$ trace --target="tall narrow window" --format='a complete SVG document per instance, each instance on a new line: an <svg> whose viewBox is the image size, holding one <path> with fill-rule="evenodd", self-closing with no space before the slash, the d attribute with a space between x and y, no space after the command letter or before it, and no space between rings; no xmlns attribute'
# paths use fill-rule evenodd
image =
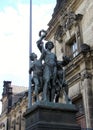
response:
<svg viewBox="0 0 93 130"><path fill-rule="evenodd" d="M77 44L75 36L69 40L66 45L66 55L67 55L72 58L73 58L78 55L79 51L78 53L78 44Z"/></svg>
<svg viewBox="0 0 93 130"><path fill-rule="evenodd" d="M78 53L78 47L76 41L77 40L73 40L71 44L71 49L72 57L74 58Z"/></svg>

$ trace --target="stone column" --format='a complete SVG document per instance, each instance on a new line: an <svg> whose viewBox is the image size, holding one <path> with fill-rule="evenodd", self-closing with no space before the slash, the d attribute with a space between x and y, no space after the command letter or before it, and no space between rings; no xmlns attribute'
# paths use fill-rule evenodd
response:
<svg viewBox="0 0 93 130"><path fill-rule="evenodd" d="M21 130L25 130L25 118L22 117L21 124Z"/></svg>
<svg viewBox="0 0 93 130"><path fill-rule="evenodd" d="M16 130L19 130L19 123L17 121L16 126Z"/></svg>
<svg viewBox="0 0 93 130"><path fill-rule="evenodd" d="M85 111L86 123L86 127L88 128L92 128L93 130L93 94L92 89L93 85L92 87L92 82L93 78L92 80L92 74L88 72L83 72L82 77L83 77L82 80L82 87L83 85L82 91L84 106Z"/></svg>

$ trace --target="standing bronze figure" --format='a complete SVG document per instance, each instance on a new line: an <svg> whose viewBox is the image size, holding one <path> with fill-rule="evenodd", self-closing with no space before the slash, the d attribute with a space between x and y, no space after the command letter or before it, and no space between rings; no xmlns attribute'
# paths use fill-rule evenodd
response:
<svg viewBox="0 0 93 130"><path fill-rule="evenodd" d="M70 60L67 56L63 56L63 60L61 61L57 61L57 59L56 55L52 52L51 51L54 47L54 46L53 42L49 41L44 44L43 40L46 36L47 35L46 31L42 30L39 33L40 38L37 42L37 46L41 53L41 55L39 59L37 59L37 55L35 53L31 53L30 58L30 59L32 62L29 72L30 74L33 73L32 77L32 81L31 81L34 87L33 94L35 100L33 101L38 102L39 100L39 93L41 93L41 100L43 100L45 102L59 102L59 98L61 97L62 99L62 92L65 96L66 103L69 103L70 100L68 96L68 86L66 82L65 75L65 71L64 67L70 62Z"/></svg>
<svg viewBox="0 0 93 130"><path fill-rule="evenodd" d="M45 49L42 41L44 37L45 36L46 36L45 32L41 37L40 40L37 41L37 45L42 54L41 55L43 61L44 59L43 70L43 84L44 82L43 87L43 100L46 101L53 101L55 93L56 79L57 69L56 65L57 63L57 59L55 54L50 51L54 48L54 47L53 43L50 41L48 41L45 45Z"/></svg>
<svg viewBox="0 0 93 130"><path fill-rule="evenodd" d="M29 73L31 74L32 71L33 73L32 81L34 85L34 91L33 89L34 93L34 95L33 93L35 101L38 102L39 100L39 92L42 88L42 80L43 82L42 77L43 72L42 67L42 62L41 57L38 61L37 59L37 55L35 53L31 53L30 56L30 60L31 58L32 63L30 67Z"/></svg>

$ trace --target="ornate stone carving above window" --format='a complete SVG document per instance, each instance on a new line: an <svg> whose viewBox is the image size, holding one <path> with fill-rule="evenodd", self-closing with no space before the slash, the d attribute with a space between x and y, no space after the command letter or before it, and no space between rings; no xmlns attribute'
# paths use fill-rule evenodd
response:
<svg viewBox="0 0 93 130"><path fill-rule="evenodd" d="M75 13L71 11L71 12L65 14L63 18L61 19L60 24L57 29L55 33L55 37L54 35L55 40L57 40L60 44L62 41L62 37L66 32L68 30L74 25L74 26L82 19L82 15L80 14L75 14Z"/></svg>
<svg viewBox="0 0 93 130"><path fill-rule="evenodd" d="M62 22L64 30L66 31L70 29L72 25L76 25L82 18L84 16L81 14L76 14L72 11L71 11L67 13L66 13L63 18L62 21L64 22Z"/></svg>
<svg viewBox="0 0 93 130"><path fill-rule="evenodd" d="M54 39L58 41L60 44L62 41L62 36L64 31L63 30L63 26L59 25L54 36Z"/></svg>
<svg viewBox="0 0 93 130"><path fill-rule="evenodd" d="M73 12L69 12L67 15L66 13L64 26L65 30L68 30L72 25L76 23L76 16Z"/></svg>

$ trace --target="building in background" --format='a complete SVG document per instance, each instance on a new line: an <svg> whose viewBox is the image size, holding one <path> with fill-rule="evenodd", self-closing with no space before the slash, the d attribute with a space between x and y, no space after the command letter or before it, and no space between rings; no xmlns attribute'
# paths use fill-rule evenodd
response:
<svg viewBox="0 0 93 130"><path fill-rule="evenodd" d="M25 123L23 115L25 112L27 108L27 99L28 91L26 87L16 86L11 85L11 81L4 81L3 87L2 100L1 98L2 104L2 112L0 116L0 130L25 130Z"/></svg>
<svg viewBox="0 0 93 130"><path fill-rule="evenodd" d="M69 56L71 58L71 62L65 67L66 73L66 79L68 83L69 91L69 95L72 100L73 103L77 106L78 110L76 117L78 123L81 127L82 128L89 128L93 129L93 76L93 12L93 1L91 0L57 0L57 3L54 9L54 11L52 15L52 19L49 21L48 25L49 27L47 31L47 35L46 40L50 40L54 42L55 47L53 51L57 56L57 60L62 60L62 56L65 55ZM2 111L0 119L0 129L3 130L24 130L25 128L25 124L23 116L27 108L28 100L27 90L18 92L20 89L20 86L18 91L17 90L13 91L15 87L12 87L11 82L5 80L4 84L2 98Z"/></svg>
<svg viewBox="0 0 93 130"><path fill-rule="evenodd" d="M65 55L70 57L71 58L71 62L65 67L66 73L66 78L68 83L69 91L69 96L71 97L72 101L77 107L79 111L78 111L76 116L78 124L80 124L82 128L91 128L93 129L93 83L93 12L93 1L91 0L57 0L57 3L53 13L52 18L48 23L49 27L47 31L47 35L46 40L49 40L54 42L55 47L53 51L56 53L58 60L62 60L62 56Z"/></svg>

